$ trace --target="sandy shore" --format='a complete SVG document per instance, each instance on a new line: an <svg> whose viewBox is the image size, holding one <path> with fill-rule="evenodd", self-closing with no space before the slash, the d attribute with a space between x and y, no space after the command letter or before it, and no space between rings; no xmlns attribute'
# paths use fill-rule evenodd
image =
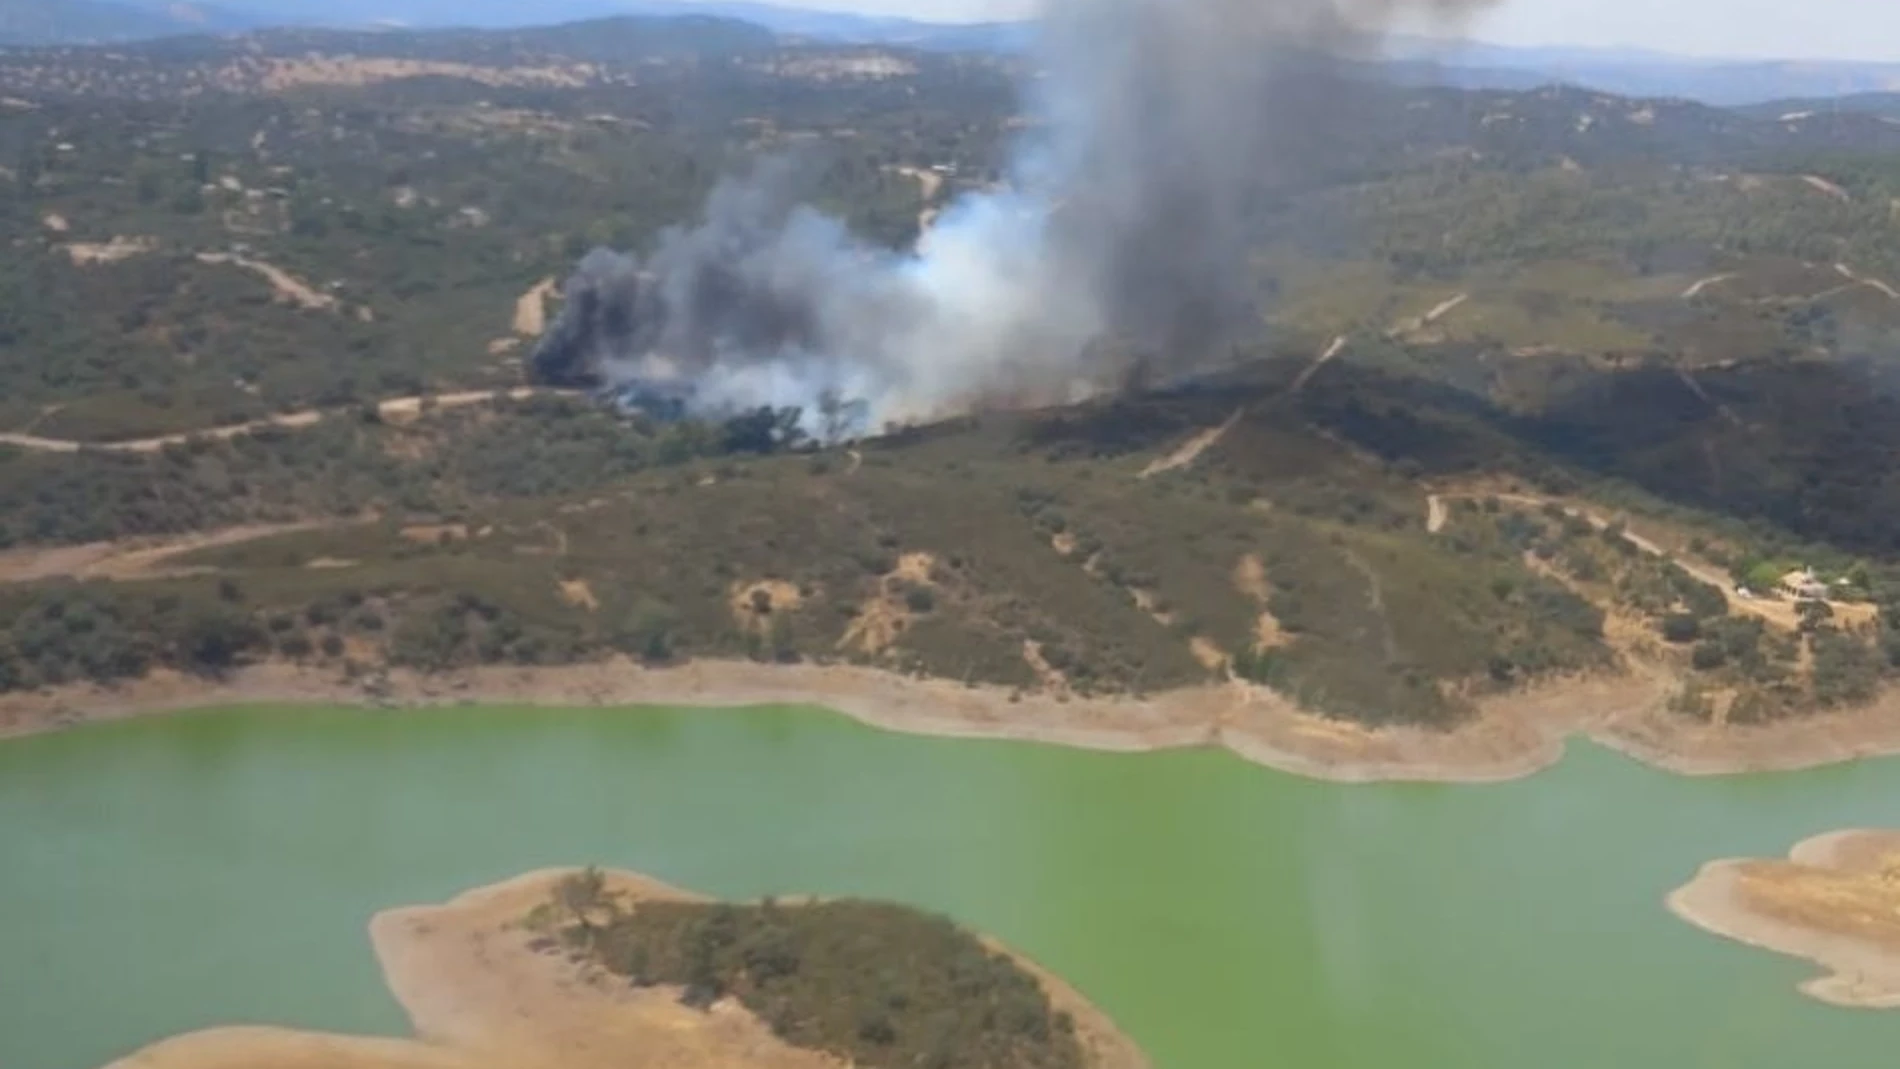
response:
<svg viewBox="0 0 1900 1069"><path fill-rule="evenodd" d="M536 947L535 935L522 924L534 907L549 900L555 883L573 870L544 870L464 894L445 905L400 908L379 913L370 924L371 939L389 987L411 1020L416 1039L402 1040L332 1035L271 1028L218 1028L168 1039L112 1064L108 1069L838 1069L835 1057L786 1045L739 1003L726 999L705 1012L684 1007L673 988L639 988ZM1042 979L1054 1006L1073 1015L1093 1069L1150 1069L1139 1049L1073 989L1024 962ZM608 872L609 888L631 902L704 899L634 873Z"/></svg>
<svg viewBox="0 0 1900 1069"><path fill-rule="evenodd" d="M1691 882L1670 895L1667 903L1678 916L1708 931L1753 946L1812 961L1829 971L1802 984L1800 990L1818 999L1845 1007L1900 1008L1900 831L1845 831L1819 836L1797 845L1787 860L1731 859L1708 863Z"/></svg>
<svg viewBox="0 0 1900 1069"><path fill-rule="evenodd" d="M881 729L932 736L1016 740L1121 752L1220 746L1249 761L1293 774L1340 782L1502 782L1531 775L1561 760L1567 739L1583 736L1657 767L1691 776L1798 769L1900 751L1900 693L1866 709L1807 717L1778 725L1713 727L1667 712L1672 678L1655 671L1569 680L1482 701L1477 715L1454 730L1364 727L1307 713L1266 689L1212 684L1143 698L1071 699L908 677L869 668L706 661L659 669L613 661L554 668L488 667L435 677L394 671L373 689L329 671L284 664L255 665L216 683L166 672L118 687L76 686L0 697L0 738L83 723L215 705L259 703L376 704L397 707L485 703L570 707L577 706L810 704L826 707Z"/></svg>

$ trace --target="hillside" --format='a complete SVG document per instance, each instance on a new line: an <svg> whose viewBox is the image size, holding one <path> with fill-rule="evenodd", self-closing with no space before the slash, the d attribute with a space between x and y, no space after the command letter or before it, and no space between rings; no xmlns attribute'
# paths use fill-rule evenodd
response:
<svg viewBox="0 0 1900 1069"><path fill-rule="evenodd" d="M0 312L0 541L5 541L0 687L18 692L174 669L213 677L250 663L297 663L375 688L388 670L735 659L857 665L1064 698L1129 696L1204 685L1266 689L1307 710L1357 724L1460 725L1493 699L1573 677L1661 673L1688 717L1740 724L1868 703L1900 665L1900 545L1881 518L1899 506L1893 352L1900 315L1900 128L1866 113L1760 118L1695 104L1552 89L1520 93L1365 85L1290 67L1283 87L1325 97L1332 123L1292 125L1286 167L1261 176L1246 217L1262 331L1233 341L1229 370L1166 390L910 429L851 444L803 441L785 413L738 413L706 424L617 417L580 396L522 388L524 358L558 306L558 282L590 247L641 248L696 211L715 178L768 153L797 157L810 200L874 243L905 249L956 194L997 183L1016 121L1011 60L880 46L798 45L725 19L627 19L548 29L381 34L302 30L97 50L24 50L0 56ZM1805 566L1826 589L1804 609L1774 589Z"/></svg>

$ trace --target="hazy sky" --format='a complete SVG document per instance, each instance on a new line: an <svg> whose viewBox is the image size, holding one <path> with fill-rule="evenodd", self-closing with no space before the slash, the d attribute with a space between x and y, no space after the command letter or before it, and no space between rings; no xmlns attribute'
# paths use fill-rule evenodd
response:
<svg viewBox="0 0 1900 1069"><path fill-rule="evenodd" d="M1724 56L1823 57L1900 61L1900 0L1502 0L1493 12L1474 21L1466 33L1481 39L1514 44L1629 46L1686 54ZM779 0L793 5L858 10L952 21L970 21L1023 14L1034 6L1031 0Z"/></svg>

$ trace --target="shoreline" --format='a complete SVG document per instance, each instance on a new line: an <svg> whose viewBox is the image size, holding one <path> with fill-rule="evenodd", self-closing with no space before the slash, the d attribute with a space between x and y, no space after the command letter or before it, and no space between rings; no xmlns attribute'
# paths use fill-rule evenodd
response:
<svg viewBox="0 0 1900 1069"><path fill-rule="evenodd" d="M528 923L533 910L552 899L558 882L579 869L540 869L458 894L445 904L395 907L378 912L368 923L369 937L388 989L411 1023L412 1038L356 1036L264 1026L216 1027L160 1040L109 1064L105 1069L837 1069L835 1056L785 1043L763 1020L732 998L701 1011L682 1005L677 987L640 988L554 952ZM1053 1009L1070 1014L1092 1069L1153 1069L1145 1054L1105 1014L1061 979L986 936L984 945L1011 958L1041 984ZM661 901L710 902L710 898L632 871L602 870L609 891L630 903Z"/></svg>
<svg viewBox="0 0 1900 1069"><path fill-rule="evenodd" d="M1852 830L1823 834L1798 843L1784 860L1741 858L1708 862L1691 881L1668 895L1667 906L1679 918L1707 932L1749 946L1808 961L1823 971L1799 984L1799 991L1820 1001L1847 1008L1900 1009L1900 832Z"/></svg>
<svg viewBox="0 0 1900 1069"><path fill-rule="evenodd" d="M239 704L320 704L401 708L488 704L571 707L808 705L822 707L879 730L933 737L1017 741L1121 753L1218 747L1252 763L1302 777L1335 782L1499 783L1526 778L1561 761L1570 738L1582 737L1652 767L1690 777L1806 769L1900 752L1900 691L1858 711L1819 713L1774 725L1721 727L1689 721L1666 710L1674 680L1658 670L1566 680L1480 701L1476 715L1451 730L1412 727L1371 728L1306 712L1277 694L1256 687L1209 684L1142 698L1063 698L840 665L764 665L746 661L700 661L654 669L619 660L555 667L481 667L437 676L392 669L375 687L325 670L280 663L253 665L215 681L163 671L112 688L86 684L0 696L0 739L134 717Z"/></svg>

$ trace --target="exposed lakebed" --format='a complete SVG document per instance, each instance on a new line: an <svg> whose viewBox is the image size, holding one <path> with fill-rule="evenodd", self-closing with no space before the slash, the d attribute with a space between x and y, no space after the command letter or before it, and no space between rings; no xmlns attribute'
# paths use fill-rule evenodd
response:
<svg viewBox="0 0 1900 1069"><path fill-rule="evenodd" d="M685 711L448 709L425 711L235 709L105 724L0 744L0 1065L12 1069L93 1069L156 1038L236 1022L403 1035L407 1028L362 937L369 916L394 904L431 901L529 869L588 861L637 869L730 898L790 892L886 897L943 911L1016 947L1082 989L1165 1069L1282 1065L1472 1069L1619 1065L1881 1066L1900 1043L1900 1014L1830 1008L1794 991L1813 967L1725 942L1671 917L1662 900L1710 858L1778 855L1790 843L1833 828L1900 825L1900 760L1878 760L1808 772L1719 779L1682 779L1581 744L1557 767L1519 782L1484 786L1336 785L1277 774L1216 751L1115 755L1024 744L937 740L885 734L815 710Z"/></svg>

